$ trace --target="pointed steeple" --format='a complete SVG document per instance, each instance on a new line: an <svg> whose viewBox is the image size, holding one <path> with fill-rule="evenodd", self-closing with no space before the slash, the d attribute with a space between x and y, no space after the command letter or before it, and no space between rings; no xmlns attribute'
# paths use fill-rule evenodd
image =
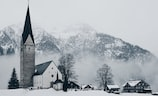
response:
<svg viewBox="0 0 158 96"><path fill-rule="evenodd" d="M32 33L31 20L30 18L29 5L27 11L26 16L24 28L22 35L22 39L23 45L25 43L29 35L30 35L33 42L34 44L34 38Z"/></svg>

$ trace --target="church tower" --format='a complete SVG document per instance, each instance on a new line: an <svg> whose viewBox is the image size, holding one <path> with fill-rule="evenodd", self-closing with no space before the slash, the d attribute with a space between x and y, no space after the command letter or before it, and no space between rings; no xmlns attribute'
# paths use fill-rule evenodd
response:
<svg viewBox="0 0 158 96"><path fill-rule="evenodd" d="M21 43L20 54L20 87L25 88L33 86L33 76L35 68L35 44L33 34L32 35L31 20L30 18L29 5L27 11L26 16L25 23L22 35Z"/></svg>

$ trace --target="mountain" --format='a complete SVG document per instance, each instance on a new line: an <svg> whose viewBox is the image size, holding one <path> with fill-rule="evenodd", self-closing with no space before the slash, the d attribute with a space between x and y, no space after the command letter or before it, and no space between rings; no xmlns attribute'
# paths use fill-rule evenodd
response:
<svg viewBox="0 0 158 96"><path fill-rule="evenodd" d="M142 48L136 45L133 45L122 40L118 38L116 38L112 36L102 33L97 33L97 31L91 27L87 25L85 26L81 25L77 25L77 27L73 27L72 29L74 30L70 30L68 31L72 31L77 34L75 35L70 37L65 44L65 50L72 53L77 55L78 54L82 54L83 56L87 54L92 54L97 57L101 57L105 59L116 60L127 61L131 61L136 62L140 64L142 64L149 61L149 62L153 60L153 58L156 59L156 57L150 52L149 51Z"/></svg>
<svg viewBox="0 0 158 96"><path fill-rule="evenodd" d="M75 25L71 26L64 30L63 31L63 36L64 38L64 34L70 35L67 39L63 38L58 38L54 37L53 34L51 34L47 32L43 29L39 27L35 26L33 26L33 32L35 40L36 48L36 52L39 53L44 53L48 54L64 52L68 52L80 57L85 55L86 54L91 54L97 57L100 57L106 59L114 60L127 61L131 61L136 62L140 64L142 64L145 62L150 61L154 58L156 58L153 54L149 52L149 51L139 47L140 46L130 44L120 39L106 34L100 33L99 33L94 29L90 26L86 24L78 24L80 25ZM19 52L21 36L23 27L20 25L12 25L0 30L0 55L7 54L15 53Z"/></svg>
<svg viewBox="0 0 158 96"><path fill-rule="evenodd" d="M10 54L9 55L11 54L9 53L6 52L10 50L15 50L12 54L17 53L19 52L21 37L21 35L23 31L22 29L24 28L20 25L12 25L10 26L3 28L5 29L0 30L0 55ZM59 45L59 41L54 37L50 34L45 31L44 29L37 27L33 27L34 37L35 38L36 50L37 53L59 53L59 48L57 46Z"/></svg>

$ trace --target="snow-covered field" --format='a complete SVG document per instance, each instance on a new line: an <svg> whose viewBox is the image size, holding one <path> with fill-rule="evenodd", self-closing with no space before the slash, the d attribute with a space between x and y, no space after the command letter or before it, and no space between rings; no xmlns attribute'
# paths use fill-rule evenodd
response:
<svg viewBox="0 0 158 96"><path fill-rule="evenodd" d="M48 89L36 90L20 89L13 90L1 89L0 92L0 96L120 96L118 95L123 96L152 96L151 94L131 93L123 93L119 94L107 93L104 91L70 91L66 92L60 91L56 91L53 89Z"/></svg>

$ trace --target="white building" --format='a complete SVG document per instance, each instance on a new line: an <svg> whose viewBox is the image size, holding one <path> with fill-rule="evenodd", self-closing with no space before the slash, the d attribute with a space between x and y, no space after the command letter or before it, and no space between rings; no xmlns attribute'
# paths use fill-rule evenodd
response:
<svg viewBox="0 0 158 96"><path fill-rule="evenodd" d="M57 79L57 76L58 78L58 79L62 80L62 75L60 71L58 69L56 65L55 65L53 61L49 61L44 63L43 63L35 66L35 73L33 77L33 83L34 87L39 88L50 88L53 81L54 83ZM57 75L58 73L58 76Z"/></svg>
<svg viewBox="0 0 158 96"><path fill-rule="evenodd" d="M53 88L56 90L62 90L63 88L63 82L60 78L59 80L59 76L57 72L57 78L55 82L52 82Z"/></svg>

